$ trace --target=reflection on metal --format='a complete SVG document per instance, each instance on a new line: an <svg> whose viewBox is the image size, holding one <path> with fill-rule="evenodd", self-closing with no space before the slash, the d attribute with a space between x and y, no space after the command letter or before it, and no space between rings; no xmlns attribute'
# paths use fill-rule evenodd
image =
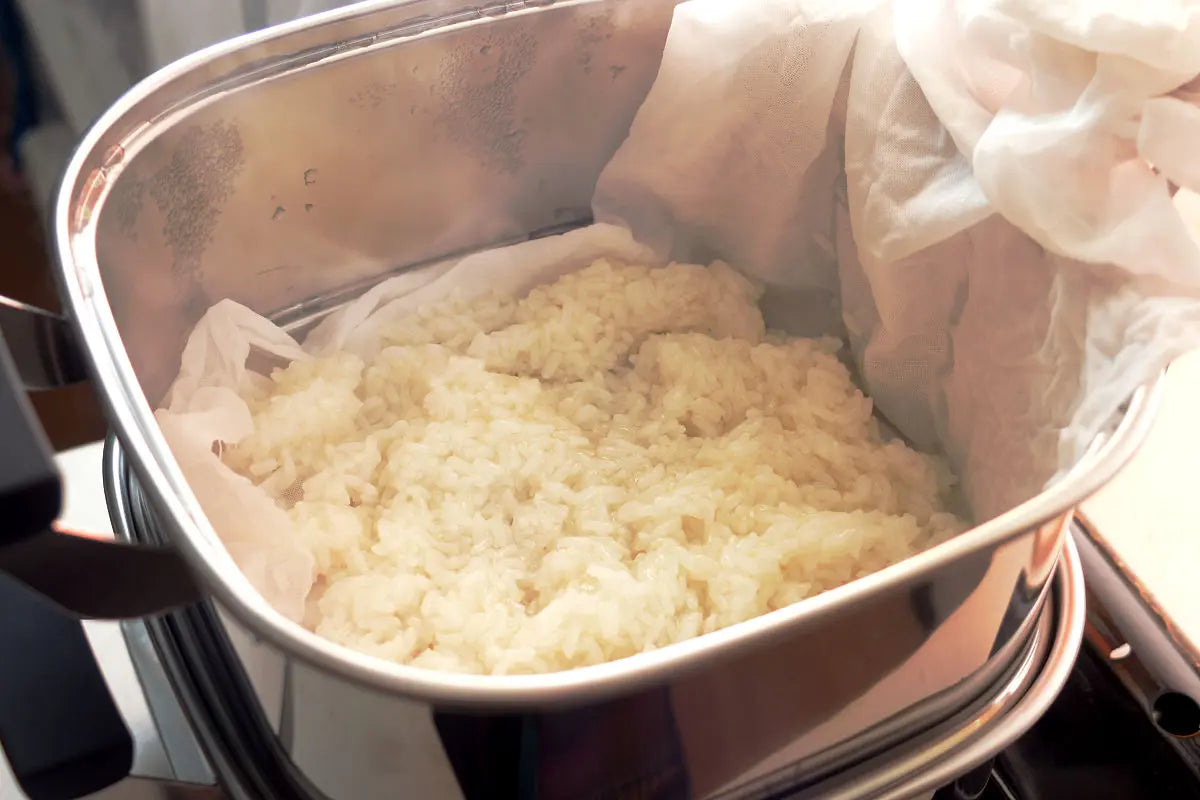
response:
<svg viewBox="0 0 1200 800"><path fill-rule="evenodd" d="M1064 546L1053 594L1053 603L1044 612L1033 642L1011 674L983 698L982 702L926 734L916 737L873 761L854 768L840 783L821 785L792 796L797 800L860 800L905 800L935 790L987 761L1025 733L1050 707L1071 673L1082 639L1086 614L1083 569L1071 539Z"/></svg>
<svg viewBox="0 0 1200 800"><path fill-rule="evenodd" d="M1132 652L1132 648L1127 642L1116 647L1109 652L1108 658L1113 661L1117 661L1128 657Z"/></svg>

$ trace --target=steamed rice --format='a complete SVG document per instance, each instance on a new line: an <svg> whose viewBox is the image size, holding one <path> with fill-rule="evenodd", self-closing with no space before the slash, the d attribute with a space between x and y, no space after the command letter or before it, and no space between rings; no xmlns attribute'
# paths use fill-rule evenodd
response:
<svg viewBox="0 0 1200 800"><path fill-rule="evenodd" d="M960 531L964 523L946 509L952 477L938 460L880 436L869 400L854 386L833 339L795 339L765 330L755 287L726 265L624 266L601 261L519 298L488 296L469 302L451 300L400 321L384 332L384 349L368 364L347 352L294 363L248 394L256 432L222 453L222 460L275 496L315 555L319 575L306 621L318 634L357 650L430 669L494 674L554 671L616 659L702 634L783 607L899 561Z"/></svg>

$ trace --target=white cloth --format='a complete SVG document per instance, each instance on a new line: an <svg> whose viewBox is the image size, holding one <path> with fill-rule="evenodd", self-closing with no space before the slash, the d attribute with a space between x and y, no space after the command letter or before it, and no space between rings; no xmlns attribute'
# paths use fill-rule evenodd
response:
<svg viewBox="0 0 1200 800"><path fill-rule="evenodd" d="M988 518L1028 496L1076 461L1135 388L1158 373L1170 359L1200 343L1200 249L1172 204L1168 180L1200 190L1200 110L1186 84L1200 72L1200 4L1165 0L1045 3L1040 0L763 0L751 3L692 0L677 7L662 68L627 140L599 179L597 218L627 224L664 257L704 260L718 255L779 287L839 288L841 315L865 385L884 415L918 445L944 449L959 472L976 517Z"/></svg>

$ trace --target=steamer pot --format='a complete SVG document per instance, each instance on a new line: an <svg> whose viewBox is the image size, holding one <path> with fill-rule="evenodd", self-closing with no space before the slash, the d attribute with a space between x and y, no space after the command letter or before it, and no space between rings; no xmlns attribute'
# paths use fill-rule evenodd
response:
<svg viewBox="0 0 1200 800"><path fill-rule="evenodd" d="M1114 475L1147 432L1159 391L1154 383L1132 397L1121 420L1067 477L1029 501L919 556L786 609L705 636L621 661L552 675L490 677L435 674L349 652L284 619L265 604L236 568L202 512L154 422L152 410L175 373L185 336L211 303L228 296L294 328L310 323L388 276L440 258L568 230L590 222L589 200L599 171L621 142L656 72L674 4L673 0L545 0L465 6L455 0L365 3L218 44L159 71L124 96L88 133L66 171L53 218L65 319L10 305L0 307L6 338L25 347L15 365L25 383L53 384L89 373L97 382L119 441L123 467L110 476L109 500L120 516L141 515L146 533L120 545L52 529L58 503L57 477L41 436L27 429L6 439L13 462L5 485L21 490L4 510L18 522L0 549L0 568L79 615L137 617L202 601L211 634L227 644L259 715L301 775L320 749L324 772L304 779L328 797L486 795L487 788L456 785L456 763L481 742L502 749L496 763L511 771L527 746L562 759L560 770L542 783L541 797L581 797L593 768L635 763L630 786L659 775L646 762L687 764L664 788L705 796L758 781L791 764L821 776L890 749L971 706L1019 663L1039 625L1075 506ZM0 419L29 418L11 384Z"/></svg>

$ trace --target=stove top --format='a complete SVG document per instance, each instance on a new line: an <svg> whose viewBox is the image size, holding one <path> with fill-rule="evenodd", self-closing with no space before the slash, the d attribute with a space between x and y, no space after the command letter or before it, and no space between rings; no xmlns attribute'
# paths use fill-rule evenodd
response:
<svg viewBox="0 0 1200 800"><path fill-rule="evenodd" d="M982 773L965 777L935 794L935 800L1066 800L1071 797L1092 800L1181 800L1200 797L1200 763L1188 740L1177 740L1159 730L1115 675L1104 657L1085 645L1070 678L1054 705L1035 727L995 759Z"/></svg>

